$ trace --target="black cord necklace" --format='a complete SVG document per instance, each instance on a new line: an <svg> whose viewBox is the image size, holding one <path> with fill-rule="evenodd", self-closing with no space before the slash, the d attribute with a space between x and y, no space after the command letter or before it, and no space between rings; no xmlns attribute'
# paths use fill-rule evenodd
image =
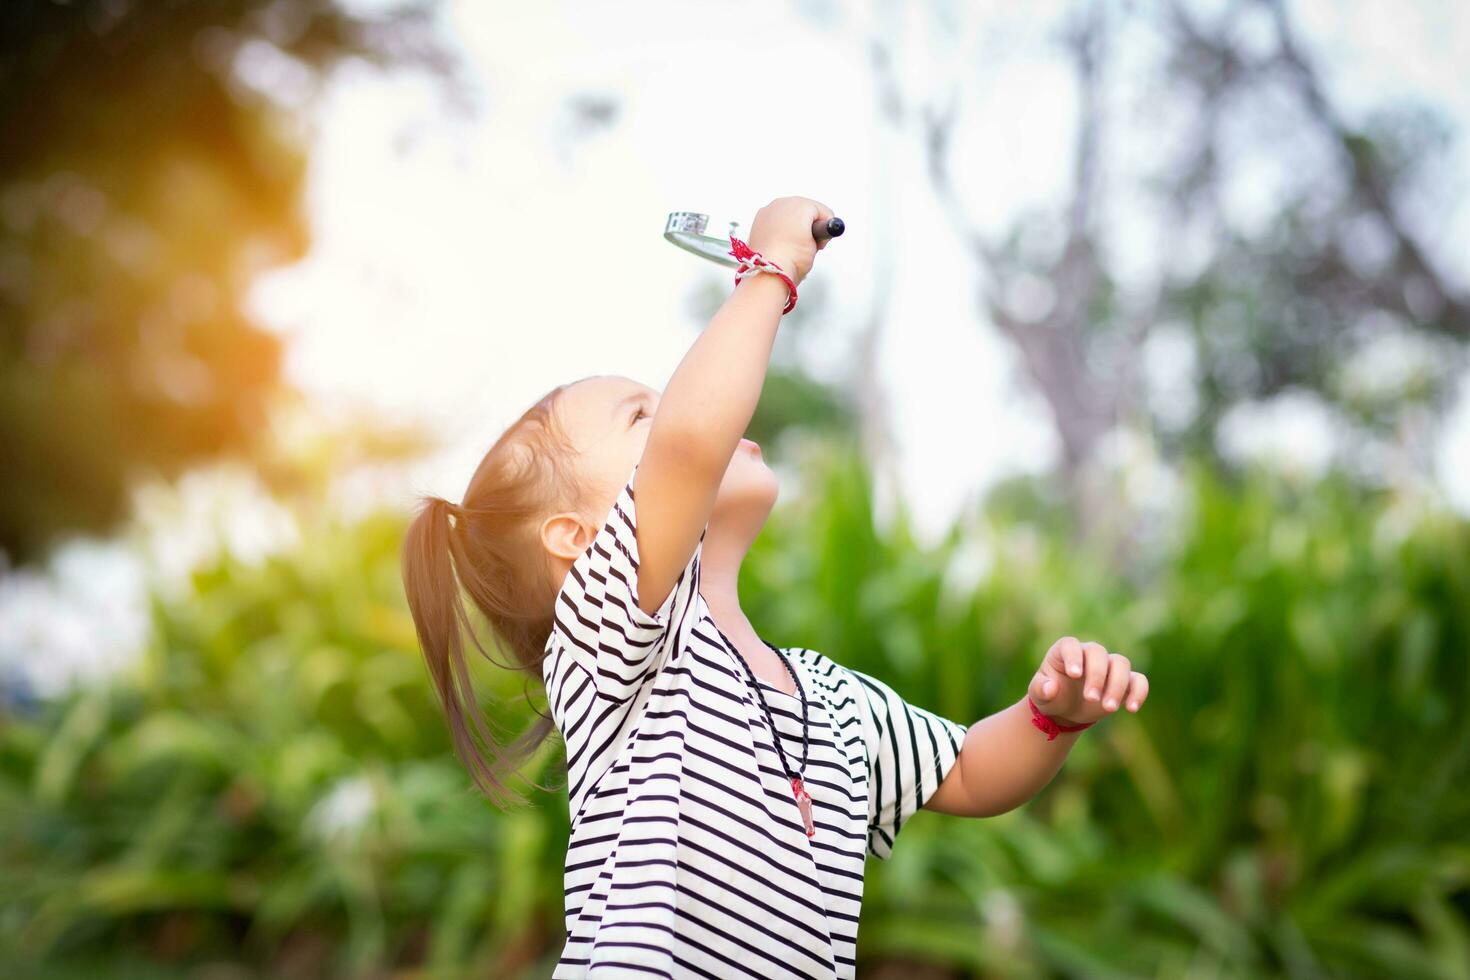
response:
<svg viewBox="0 0 1470 980"><path fill-rule="evenodd" d="M748 663L716 624L716 631L743 667L767 720L781 763L790 781L807 836L811 839L815 831L810 796L801 779L807 762L809 747L809 731L807 715L807 703L802 685L793 667L779 648L762 639L765 644L778 656L795 683L797 697L801 703L802 735L802 755L800 768L793 772L785 755L780 733L776 726L757 679Z"/></svg>

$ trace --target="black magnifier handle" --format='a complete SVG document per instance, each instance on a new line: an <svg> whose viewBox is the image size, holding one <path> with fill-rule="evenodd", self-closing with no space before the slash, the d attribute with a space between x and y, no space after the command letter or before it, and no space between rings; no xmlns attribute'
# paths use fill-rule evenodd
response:
<svg viewBox="0 0 1470 980"><path fill-rule="evenodd" d="M831 238L841 236L845 230L845 224L841 218L833 217L829 219L818 219L813 222L812 229L813 239L819 244Z"/></svg>

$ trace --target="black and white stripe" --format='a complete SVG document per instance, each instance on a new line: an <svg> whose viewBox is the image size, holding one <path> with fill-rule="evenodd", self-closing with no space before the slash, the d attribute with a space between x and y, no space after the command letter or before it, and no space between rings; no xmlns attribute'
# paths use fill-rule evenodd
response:
<svg viewBox="0 0 1470 980"><path fill-rule="evenodd" d="M637 605L638 552L633 479L630 474L597 537L571 568L556 601L555 626L548 641L543 673L551 709L566 746L571 830L564 871L567 941L553 977L583 977L595 965L598 976L852 977L866 854L887 858L899 830L932 794L956 759L966 728L909 704L883 683L803 648L783 648L807 691L810 750L804 780L812 798L816 836L807 838L764 715L698 591L703 536L671 592L654 614ZM759 681L779 734L793 758L801 746L801 706L797 698Z"/></svg>

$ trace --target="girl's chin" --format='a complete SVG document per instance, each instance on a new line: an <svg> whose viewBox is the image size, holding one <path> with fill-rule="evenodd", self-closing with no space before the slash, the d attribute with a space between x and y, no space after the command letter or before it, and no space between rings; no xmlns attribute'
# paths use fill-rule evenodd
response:
<svg viewBox="0 0 1470 980"><path fill-rule="evenodd" d="M733 461L720 487L716 506L722 509L728 507L732 510L747 511L753 509L769 510L779 494L779 482L775 474L765 462L758 458Z"/></svg>

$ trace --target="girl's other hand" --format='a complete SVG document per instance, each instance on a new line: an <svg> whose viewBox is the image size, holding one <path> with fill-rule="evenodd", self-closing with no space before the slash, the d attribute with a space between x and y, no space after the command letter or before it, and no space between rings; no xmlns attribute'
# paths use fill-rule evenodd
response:
<svg viewBox="0 0 1470 980"><path fill-rule="evenodd" d="M813 266L816 254L830 239L818 244L812 235L812 224L819 219L825 220L835 216L831 209L817 201L805 197L791 196L775 199L757 212L752 222L749 242L750 247L781 267L799 285Z"/></svg>
<svg viewBox="0 0 1470 980"><path fill-rule="evenodd" d="M1088 724L1123 707L1132 713L1139 710L1149 694L1148 678L1143 674L1132 670L1130 660L1121 654L1111 653L1100 644L1093 642L1082 643L1070 635L1057 640L1048 651L1028 688L1028 693L1042 711L1061 724Z"/></svg>

